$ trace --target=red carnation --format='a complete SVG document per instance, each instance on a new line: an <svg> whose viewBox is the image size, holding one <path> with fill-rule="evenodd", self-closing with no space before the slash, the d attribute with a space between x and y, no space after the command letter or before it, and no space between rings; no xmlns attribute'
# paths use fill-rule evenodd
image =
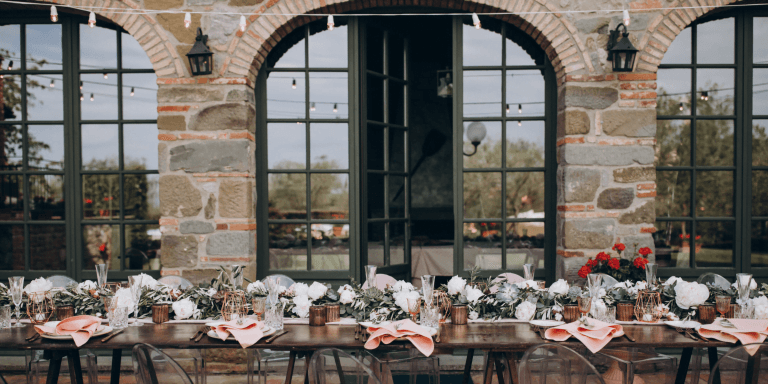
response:
<svg viewBox="0 0 768 384"><path fill-rule="evenodd" d="M626 247L625 246L623 243L616 243L613 247L612 249L620 253L625 250Z"/></svg>
<svg viewBox="0 0 768 384"><path fill-rule="evenodd" d="M105 252L106 250L106 243L102 243L99 247L99 251L101 252Z"/></svg>
<svg viewBox="0 0 768 384"><path fill-rule="evenodd" d="M592 271L590 267L586 265L582 267L581 267L579 271L578 272L579 277L584 278L586 278Z"/></svg>
<svg viewBox="0 0 768 384"><path fill-rule="evenodd" d="M620 263L619 259L615 258L613 258L608 261L608 266L613 269L617 271L620 267Z"/></svg>
<svg viewBox="0 0 768 384"><path fill-rule="evenodd" d="M602 261L606 261L610 259L610 255L604 252L601 252L596 255L596 260L602 262Z"/></svg>
<svg viewBox="0 0 768 384"><path fill-rule="evenodd" d="M638 250L638 253L645 257L649 256L648 255L653 253L651 249L648 247L643 247Z"/></svg>
<svg viewBox="0 0 768 384"><path fill-rule="evenodd" d="M593 259L589 259L586 265L592 268L596 267L598 265L598 261Z"/></svg>
<svg viewBox="0 0 768 384"><path fill-rule="evenodd" d="M641 269L645 269L645 265L649 262L648 260L642 257L637 257L633 262L633 264L636 268Z"/></svg>

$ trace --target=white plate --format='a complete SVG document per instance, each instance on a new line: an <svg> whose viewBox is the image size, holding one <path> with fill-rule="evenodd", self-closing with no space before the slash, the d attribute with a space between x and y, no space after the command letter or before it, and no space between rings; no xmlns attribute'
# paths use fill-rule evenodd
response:
<svg viewBox="0 0 768 384"><path fill-rule="evenodd" d="M265 326L262 330L263 336L264 337L274 334L276 330ZM215 331L211 330L209 331L208 331L207 335L212 338L221 340L221 339ZM227 339L227 341L234 341L236 340L233 335L230 334Z"/></svg>
<svg viewBox="0 0 768 384"><path fill-rule="evenodd" d="M698 330L702 325L701 323L694 321L689 321L664 321L665 324L671 327L676 328L687 329L691 329Z"/></svg>
<svg viewBox="0 0 768 384"><path fill-rule="evenodd" d="M220 320L218 321L213 321L205 323L204 325L211 327L219 326L219 325L227 323L226 321ZM266 324L262 322L262 329L263 329L267 328Z"/></svg>
<svg viewBox="0 0 768 384"><path fill-rule="evenodd" d="M54 334L45 333L41 334L42 339L43 338L57 340L71 340L73 336L69 335L60 335ZM101 336L112 332L113 328L107 325L99 325L96 331L92 336L93 337ZM59 321L52 321L44 324L44 326L54 328L61 322Z"/></svg>
<svg viewBox="0 0 768 384"><path fill-rule="evenodd" d="M529 324L539 327L554 327L559 326L565 324L565 322L563 321L551 320L547 320L533 319L535 320L530 320Z"/></svg>
<svg viewBox="0 0 768 384"><path fill-rule="evenodd" d="M368 321L365 321L357 323L364 327L369 328L374 327L372 328L377 328L385 326L390 324L392 322L388 321L385 321L380 323L376 323Z"/></svg>

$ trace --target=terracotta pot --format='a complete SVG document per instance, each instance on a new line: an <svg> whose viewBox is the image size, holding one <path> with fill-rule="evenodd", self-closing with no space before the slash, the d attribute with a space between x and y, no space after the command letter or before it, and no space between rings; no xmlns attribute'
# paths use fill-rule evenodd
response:
<svg viewBox="0 0 768 384"><path fill-rule="evenodd" d="M453 305L451 312L451 318L452 324L457 325L466 325L468 321L468 307L465 305Z"/></svg>
<svg viewBox="0 0 768 384"><path fill-rule="evenodd" d="M338 304L326 304L325 309L326 307L326 322L336 322L340 321L340 305Z"/></svg>
<svg viewBox="0 0 768 384"><path fill-rule="evenodd" d="M564 305L563 312L563 318L566 323L570 323L578 320L580 316L580 312L577 305L571 304L567 304L569 305Z"/></svg>
<svg viewBox="0 0 768 384"><path fill-rule="evenodd" d="M56 316L59 321L72 317L74 317L74 309L72 305L65 305L63 306L57 306L56 309Z"/></svg>
<svg viewBox="0 0 768 384"><path fill-rule="evenodd" d="M633 321L634 311L634 303L617 303L616 317L618 321Z"/></svg>
<svg viewBox="0 0 768 384"><path fill-rule="evenodd" d="M700 305L697 312L698 316L698 321L702 324L711 324L714 322L716 315L715 307L712 305Z"/></svg>
<svg viewBox="0 0 768 384"><path fill-rule="evenodd" d="M152 319L154 323L159 324L169 321L169 312L170 304L153 304L151 308L152 310Z"/></svg>
<svg viewBox="0 0 768 384"><path fill-rule="evenodd" d="M326 322L326 307L319 305L314 305L310 307L309 314L309 326L324 326Z"/></svg>

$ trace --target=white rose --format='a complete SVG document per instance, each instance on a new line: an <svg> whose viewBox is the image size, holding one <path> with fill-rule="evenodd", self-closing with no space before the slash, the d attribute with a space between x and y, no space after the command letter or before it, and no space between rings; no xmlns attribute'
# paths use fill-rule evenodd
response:
<svg viewBox="0 0 768 384"><path fill-rule="evenodd" d="M768 319L768 298L765 296L761 296L750 300L750 304L754 309L754 315L756 319Z"/></svg>
<svg viewBox="0 0 768 384"><path fill-rule="evenodd" d="M290 291L291 289L295 297L296 296L308 296L308 292L309 288L307 284L303 283L295 283L291 286Z"/></svg>
<svg viewBox="0 0 768 384"><path fill-rule="evenodd" d="M422 297L418 291L402 291L392 296L395 298L395 304L399 307L405 312L408 313L408 298L415 299Z"/></svg>
<svg viewBox="0 0 768 384"><path fill-rule="evenodd" d="M483 292L480 289L468 286L467 286L465 290L465 295L470 303L475 304L478 300L484 296Z"/></svg>
<svg viewBox="0 0 768 384"><path fill-rule="evenodd" d="M750 282L750 286L749 288L750 290L754 290L757 289L757 284L755 280L753 278ZM737 284L735 281L732 285L733 288L736 289L737 289Z"/></svg>
<svg viewBox="0 0 768 384"><path fill-rule="evenodd" d="M322 298L327 292L328 288L324 284L317 282L313 282L311 286L308 289L308 295L313 301Z"/></svg>
<svg viewBox="0 0 768 384"><path fill-rule="evenodd" d="M474 311L470 311L468 318L471 320L477 320L479 316L478 312Z"/></svg>
<svg viewBox="0 0 768 384"><path fill-rule="evenodd" d="M590 313L593 317L598 318L598 314L600 313L604 313L606 309L606 305L604 301L601 299L597 299L599 300L593 300L591 308Z"/></svg>
<svg viewBox="0 0 768 384"><path fill-rule="evenodd" d="M257 281L251 283L247 286L246 291L249 293L264 294L268 293L267 292L266 288L263 282L257 280Z"/></svg>
<svg viewBox="0 0 768 384"><path fill-rule="evenodd" d="M683 280L677 277L673 276L669 278L662 284L665 286L673 285L674 284Z"/></svg>
<svg viewBox="0 0 768 384"><path fill-rule="evenodd" d="M559 313L556 313L555 316L554 315L556 321L562 321L560 320L564 317Z"/></svg>
<svg viewBox="0 0 768 384"><path fill-rule="evenodd" d="M137 275L141 277L141 284L142 288L149 288L153 290L157 288L158 283L157 282L153 277L143 273L140 273L142 274Z"/></svg>
<svg viewBox="0 0 768 384"><path fill-rule="evenodd" d="M209 297L213 297L217 292L217 290L213 288L211 288L205 292Z"/></svg>
<svg viewBox="0 0 768 384"><path fill-rule="evenodd" d="M90 290L95 290L97 289L97 285L93 281L87 280L83 282L79 284L78 284L75 290L78 294L88 294Z"/></svg>
<svg viewBox="0 0 768 384"><path fill-rule="evenodd" d="M415 291L416 289L412 284L401 280L400 280L395 283L393 289L395 292L408 291Z"/></svg>
<svg viewBox="0 0 768 384"><path fill-rule="evenodd" d="M449 280L447 284L448 294L451 295L455 295L459 294L464 291L466 284L466 280L458 276L454 276Z"/></svg>
<svg viewBox="0 0 768 384"><path fill-rule="evenodd" d="M118 308L127 308L134 309L134 302L132 294L130 288L119 288L115 294L114 299Z"/></svg>
<svg viewBox="0 0 768 384"><path fill-rule="evenodd" d="M347 283L339 288L337 292L341 295L343 291L354 291L353 287Z"/></svg>
<svg viewBox="0 0 768 384"><path fill-rule="evenodd" d="M536 304L526 301L524 301L516 307L515 312L515 318L522 320L529 320L535 315L536 309Z"/></svg>
<svg viewBox="0 0 768 384"><path fill-rule="evenodd" d="M24 290L28 295L32 293L40 293L50 291L52 288L52 283L45 278L40 278L33 280L26 286Z"/></svg>
<svg viewBox="0 0 768 384"><path fill-rule="evenodd" d="M357 296L354 291L350 290L345 290L340 293L340 300L339 298L340 303L345 304L349 304L353 303Z"/></svg>
<svg viewBox="0 0 768 384"><path fill-rule="evenodd" d="M311 305L311 301L308 296L300 295L293 298L294 307L291 311L296 314L301 318L305 318L308 317L309 310Z"/></svg>
<svg viewBox="0 0 768 384"><path fill-rule="evenodd" d="M548 290L551 296L567 294L569 289L569 285L567 281L563 279L559 279L559 280L551 285Z"/></svg>
<svg viewBox="0 0 768 384"><path fill-rule="evenodd" d="M693 282L686 282L681 280L675 285L676 304L682 309L688 309L692 306L697 306L702 304L709 298L709 290L706 285Z"/></svg>
<svg viewBox="0 0 768 384"><path fill-rule="evenodd" d="M194 302L187 298L174 302L172 305L176 320L183 320L195 316L195 314L199 312Z"/></svg>
<svg viewBox="0 0 768 384"><path fill-rule="evenodd" d="M521 289L530 288L538 288L538 284L535 281L531 280L526 280L528 281L524 281L516 283L515 284L516 286Z"/></svg>

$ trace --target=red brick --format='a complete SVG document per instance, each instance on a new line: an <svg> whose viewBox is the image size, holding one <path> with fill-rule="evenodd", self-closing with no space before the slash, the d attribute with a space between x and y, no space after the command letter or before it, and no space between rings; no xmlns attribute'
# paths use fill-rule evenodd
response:
<svg viewBox="0 0 768 384"><path fill-rule="evenodd" d="M170 219L164 218L166 219L160 219L159 221L159 225L163 226L172 225L178 225L178 223L179 223L177 219Z"/></svg>
<svg viewBox="0 0 768 384"><path fill-rule="evenodd" d="M642 233L654 233L656 232L656 228L654 227L644 227L640 229L641 234Z"/></svg>
<svg viewBox="0 0 768 384"><path fill-rule="evenodd" d="M652 192L647 192L637 193L636 197L641 198L656 197L657 195L656 191L650 191Z"/></svg>
<svg viewBox="0 0 768 384"><path fill-rule="evenodd" d="M660 0L645 0L643 1L636 1L629 4L631 10L640 10L655 9L662 8L662 4Z"/></svg>
<svg viewBox="0 0 768 384"><path fill-rule="evenodd" d="M655 100L642 100L640 101L639 102L640 106L645 107L651 107L655 108L657 105L657 101Z"/></svg>
<svg viewBox="0 0 768 384"><path fill-rule="evenodd" d="M236 224L234 223L229 225L229 229L234 231L237 230L256 230L256 224Z"/></svg>
<svg viewBox="0 0 768 384"><path fill-rule="evenodd" d="M585 206L583 205L558 205L557 208L558 211L583 211L585 210Z"/></svg>
<svg viewBox="0 0 768 384"><path fill-rule="evenodd" d="M628 73L626 74L619 74L617 78L621 81L627 81L648 80L656 80L658 76L654 73Z"/></svg>
<svg viewBox="0 0 768 384"><path fill-rule="evenodd" d="M249 257L228 257L224 256L226 257L201 257L200 260L202 262L246 262L246 263L251 261Z"/></svg>
<svg viewBox="0 0 768 384"><path fill-rule="evenodd" d="M586 208L587 211L594 211L595 207L594 205L587 205Z"/></svg>
<svg viewBox="0 0 768 384"><path fill-rule="evenodd" d="M190 108L190 106L158 106L157 108L158 112L187 112Z"/></svg>
<svg viewBox="0 0 768 384"><path fill-rule="evenodd" d="M158 140L163 141L173 141L177 140L176 136L171 134L158 134Z"/></svg>
<svg viewBox="0 0 768 384"><path fill-rule="evenodd" d="M637 189L640 190L651 190L656 189L656 183L642 183L637 185Z"/></svg>
<svg viewBox="0 0 768 384"><path fill-rule="evenodd" d="M163 268L161 271L161 275L164 276L180 276L181 274L182 273L178 270L174 270L168 269Z"/></svg>
<svg viewBox="0 0 768 384"><path fill-rule="evenodd" d="M626 93L622 93L621 95L621 99L656 99L658 93L654 92L628 92Z"/></svg>
<svg viewBox="0 0 768 384"><path fill-rule="evenodd" d="M557 254L564 257L568 258L573 257L584 257L584 252L578 251L574 251L556 250Z"/></svg>
<svg viewBox="0 0 768 384"><path fill-rule="evenodd" d="M633 90L637 89L637 86L633 83L622 83L621 82L620 87L622 90Z"/></svg>
<svg viewBox="0 0 768 384"><path fill-rule="evenodd" d="M216 226L216 230L226 230L228 229L228 225L226 224L217 224Z"/></svg>
<svg viewBox="0 0 768 384"><path fill-rule="evenodd" d="M637 89L657 89L657 83L653 82L649 83L642 82L644 83L637 83Z"/></svg>
<svg viewBox="0 0 768 384"><path fill-rule="evenodd" d="M557 141L556 146L560 146L566 144L571 144L584 143L585 141L584 137L567 137Z"/></svg>
<svg viewBox="0 0 768 384"><path fill-rule="evenodd" d="M253 141L255 141L255 136L249 132L234 132L236 133L232 133L229 135L230 139L245 139L243 138Z"/></svg>

